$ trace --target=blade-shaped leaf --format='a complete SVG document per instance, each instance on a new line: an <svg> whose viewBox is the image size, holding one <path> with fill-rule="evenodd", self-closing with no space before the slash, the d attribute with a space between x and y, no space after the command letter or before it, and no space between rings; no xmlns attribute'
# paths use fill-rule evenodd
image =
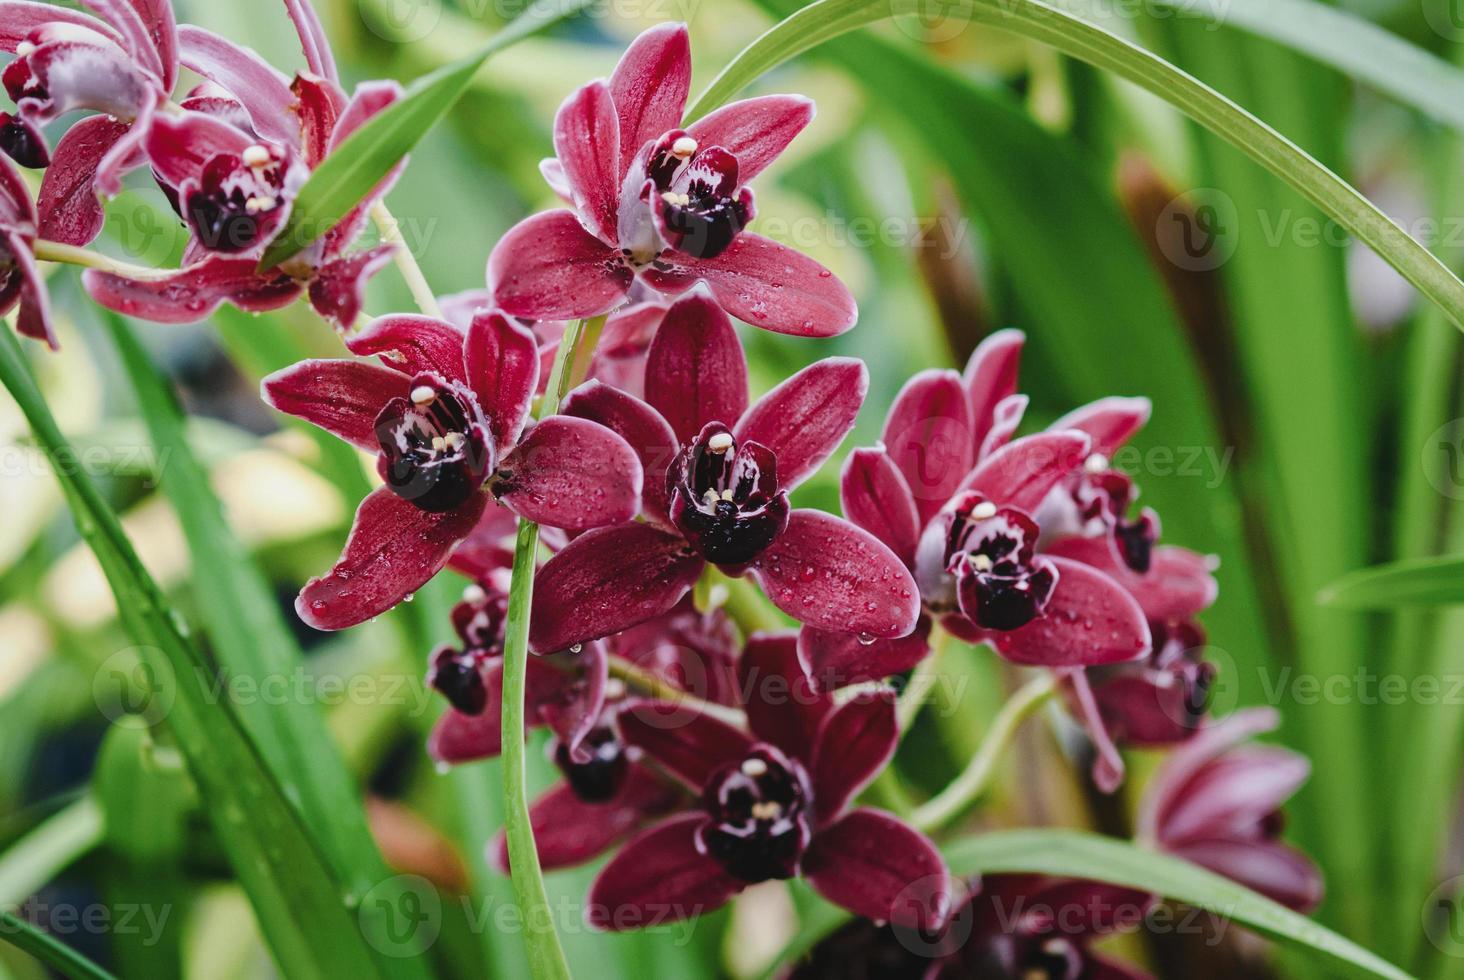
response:
<svg viewBox="0 0 1464 980"><path fill-rule="evenodd" d="M1042 0L946 0L936 6L950 8L949 12L1050 45L1059 51L1120 76L1152 92L1233 145L1293 187L1377 253L1464 329L1464 285L1446 266L1352 186L1263 121L1218 92L1150 52L1098 26ZM696 119L719 106L751 80L800 53L851 30L896 15L928 11L928 0L818 0L772 28L730 63L689 111L688 119Z"/></svg>
<svg viewBox="0 0 1464 980"><path fill-rule="evenodd" d="M1464 604L1464 556L1451 555L1407 560L1361 569L1348 574L1322 591L1318 598L1323 605L1352 610L1374 610L1407 607L1432 607Z"/></svg>
<svg viewBox="0 0 1464 980"><path fill-rule="evenodd" d="M160 374L121 317L109 314L103 318L117 348L159 457L169 460L159 482L179 518L192 560L192 581L216 659L226 680L239 678L262 686L303 675L303 656L264 577L226 523L205 469L195 457L185 437L183 413L165 377ZM235 708L287 798L297 801L301 819L313 829L342 883L354 893L364 893L389 875L368 830L360 794L329 735L317 703L301 698L257 699L239 703ZM403 975L422 975L409 959L403 959Z"/></svg>
<svg viewBox="0 0 1464 980"><path fill-rule="evenodd" d="M945 849L952 870L960 874L1032 873L1092 879L1150 892L1221 916L1270 939L1294 946L1314 955L1339 974L1407 980L1408 974L1340 935L1224 877L1180 859L1149 850L1129 842L1078 831L1050 829L1025 829L989 833L959 841Z"/></svg>
<svg viewBox="0 0 1464 980"><path fill-rule="evenodd" d="M198 786L218 840L252 903L261 928L282 971L291 977L391 976L390 960L367 943L364 929L374 916L393 913L345 885L269 769L228 700L217 700L209 683L215 673L187 627L141 563L116 516L62 434L33 379L14 333L0 330L0 380L20 408L55 471L81 535L93 551L115 597L119 615L151 677L150 717L170 730ZM386 937L386 929L372 928L372 936Z"/></svg>
<svg viewBox="0 0 1464 980"><path fill-rule="evenodd" d="M1390 980L1410 980L1410 975L1340 935L1224 877L1193 864L1128 842L1081 831L1040 828L996 831L955 841L943 848L950 870L957 875L1035 874L1103 881L1157 895L1206 911L1311 956L1333 976L1381 977ZM817 901L808 912L797 937L782 950L763 975L763 980L776 976L780 966L806 954L819 940L849 920L848 914Z"/></svg>
<svg viewBox="0 0 1464 980"><path fill-rule="evenodd" d="M370 119L339 145L313 172L297 196L289 218L261 259L260 269L272 269L301 251L344 218L411 150L451 108L468 88L475 74L492 55L587 6L592 0L537 0L526 11L474 53L417 79L409 86L403 98Z"/></svg>

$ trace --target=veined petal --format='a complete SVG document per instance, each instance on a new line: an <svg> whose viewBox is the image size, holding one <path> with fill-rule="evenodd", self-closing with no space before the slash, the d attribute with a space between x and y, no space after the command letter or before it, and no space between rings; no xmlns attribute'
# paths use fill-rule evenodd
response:
<svg viewBox="0 0 1464 980"><path fill-rule="evenodd" d="M802 861L802 871L813 889L828 900L866 918L933 932L949 918L951 902L949 875L937 850L927 838L892 816L872 809L857 809L815 834Z"/></svg>
<svg viewBox="0 0 1464 980"><path fill-rule="evenodd" d="M704 281L724 310L747 323L780 333L813 337L826 337L840 334L852 327L858 317L856 304L845 286L820 264L792 249L751 232L741 232L726 251L713 258L696 260L679 254L663 268L653 266L641 274L653 288L676 295Z"/></svg>
<svg viewBox="0 0 1464 980"><path fill-rule="evenodd" d="M580 865L596 857L644 826L648 820L673 810L684 797L671 784L642 766L631 763L620 790L604 803L582 801L567 783L560 783L532 803L530 810L530 821L542 869L547 871ZM505 837L500 833L491 847L492 863L503 873L510 873Z"/></svg>
<svg viewBox="0 0 1464 980"><path fill-rule="evenodd" d="M776 454L779 483L782 488L791 490L816 471L837 448L853 426L868 389L868 371L860 360L844 357L830 357L810 365L779 384L751 406L735 427L734 434L739 441L755 441L768 447Z"/></svg>
<svg viewBox="0 0 1464 980"><path fill-rule="evenodd" d="M7 235L13 259L20 273L20 308L17 320L17 330L21 335L44 341L53 351L59 348L51 316L50 302L45 280L26 242L20 241L15 234Z"/></svg>
<svg viewBox="0 0 1464 980"><path fill-rule="evenodd" d="M1028 395L1015 394L1001 401L993 411L991 424L980 444L975 458L980 461L1009 443L1016 430L1020 425L1029 403Z"/></svg>
<svg viewBox="0 0 1464 980"><path fill-rule="evenodd" d="M703 146L721 146L737 157L740 181L745 184L767 167L814 117L815 109L812 100L797 95L770 95L730 103L693 124L687 132Z"/></svg>
<svg viewBox="0 0 1464 980"><path fill-rule="evenodd" d="M632 273L621 261L618 252L586 231L572 212L560 209L531 216L510 229L495 246L488 261L487 278L497 304L507 314L535 319L570 319L593 316L606 312L623 298L632 280Z"/></svg>
<svg viewBox="0 0 1464 980"><path fill-rule="evenodd" d="M305 584L296 602L297 613L304 622L319 630L339 630L362 623L389 610L421 587L444 567L454 546L471 531L488 502L486 495L476 494L464 505L452 511L437 513L426 512L381 486L365 498L360 505L343 554L330 572Z"/></svg>
<svg viewBox="0 0 1464 980"><path fill-rule="evenodd" d="M363 357L380 356L382 363L393 370L410 376L425 372L439 374L450 380L461 382L466 381L463 363L464 335L449 323L430 317L412 314L391 314L373 319L361 329L344 337L345 345L352 353Z"/></svg>
<svg viewBox="0 0 1464 980"><path fill-rule="evenodd" d="M37 28L47 24L58 23L70 24L95 31L120 46L121 38L113 28L99 19L78 11L46 3L27 0L3 0L0 4L0 51L14 53L18 44L26 39Z"/></svg>
<svg viewBox="0 0 1464 980"><path fill-rule="evenodd" d="M490 429L500 452L506 452L514 445L528 416L539 378L539 355L537 342L532 332L496 312L475 314L468 329L465 349L467 377L489 422ZM464 345L460 335L459 346Z"/></svg>
<svg viewBox="0 0 1464 980"><path fill-rule="evenodd" d="M572 531L584 530L631 520L639 510L642 475L638 458L626 441L607 428L584 419L555 415L537 422L510 455L500 460L498 474L494 477L493 492L500 501L522 517L546 525Z"/></svg>
<svg viewBox="0 0 1464 980"><path fill-rule="evenodd" d="M668 421L681 444L693 442L706 424L714 421L733 426L746 409L748 397L747 365L743 349L729 318L709 296L694 292L680 299L667 310L647 352L645 381L646 401ZM782 459L778 469L782 477Z"/></svg>
<svg viewBox="0 0 1464 980"><path fill-rule="evenodd" d="M185 24L178 31L182 64L199 75L215 83L235 97L244 107L256 132L262 137L297 149L301 147L301 127L294 111L296 99L287 79L253 51L205 29Z"/></svg>
<svg viewBox="0 0 1464 980"><path fill-rule="evenodd" d="M162 90L170 92L176 82L180 59L179 54L180 42L171 0L129 0L141 19L157 53L162 70Z"/></svg>
<svg viewBox="0 0 1464 980"><path fill-rule="evenodd" d="M793 618L818 628L885 638L904 636L915 628L921 607L912 576L896 555L872 535L843 520L818 511L793 509L787 528L753 564L752 571L773 603Z"/></svg>
<svg viewBox="0 0 1464 980"><path fill-rule="evenodd" d="M176 73L176 65L164 66L159 54L159 47L152 34L152 26L143 21L142 11L147 8L157 9L157 0L83 0L84 5L101 15L116 31L121 38L123 47L139 65L168 87ZM171 9L166 24L170 35L172 31ZM169 36L169 44L176 44L175 38Z"/></svg>
<svg viewBox="0 0 1464 980"><path fill-rule="evenodd" d="M693 586L705 563L689 549L684 539L643 523L629 522L583 533L544 565L535 583L530 642L533 650L544 652L560 650L619 631L668 611Z"/></svg>
<svg viewBox="0 0 1464 980"><path fill-rule="evenodd" d="M1077 430L1087 433L1092 439L1091 452L1110 457L1136 433L1147 422L1152 409L1149 399L1112 396L1101 399L1075 409L1052 424L1048 430Z"/></svg>
<svg viewBox="0 0 1464 980"><path fill-rule="evenodd" d="M1136 836L1148 842L1157 841L1160 825L1166 822L1169 811L1180 799L1184 787L1208 764L1247 739L1272 731L1280 724L1280 715L1273 707L1256 707L1240 710L1205 728L1183 745L1170 753L1149 783L1136 816Z"/></svg>
<svg viewBox="0 0 1464 980"><path fill-rule="evenodd" d="M854 449L847 458L841 476L841 501L844 514L854 524L870 532L891 548L907 566L912 566L920 536L921 522L908 483L883 446Z"/></svg>
<svg viewBox="0 0 1464 980"><path fill-rule="evenodd" d="M960 375L953 371L931 369L919 373L904 386L892 406L885 424L882 441L913 495L922 526L931 519L952 496L972 466L976 444L967 396Z"/></svg>
<svg viewBox="0 0 1464 980"><path fill-rule="evenodd" d="M1017 329L1002 329L988 336L979 344L968 361L962 376L962 385L966 393L973 430L973 451L979 451L991 427L996 406L1016 393L1020 358L1026 335Z"/></svg>
<svg viewBox="0 0 1464 980"><path fill-rule="evenodd" d="M671 703L641 700L616 715L616 724L625 742L641 749L695 792L699 792L715 770L746 755L754 743L752 738L738 729L699 711Z"/></svg>
<svg viewBox="0 0 1464 980"><path fill-rule="evenodd" d="M182 269L167 279L142 282L93 269L83 272L83 284L92 298L102 306L123 314L156 323L187 324L204 320L226 301L247 312L266 312L287 306L300 295L302 288L298 282L281 273L255 274L255 259L235 259L215 257Z"/></svg>
<svg viewBox="0 0 1464 980"><path fill-rule="evenodd" d="M1116 557L1107 537L1073 537L1058 539L1043 549L1046 553L1063 556L1098 568L1113 578L1133 595L1150 621L1171 622L1190 618L1212 605L1218 593L1218 585L1212 573L1213 558L1176 546L1160 546L1153 550L1148 573L1137 573Z"/></svg>
<svg viewBox="0 0 1464 980"><path fill-rule="evenodd" d="M832 699L814 688L799 658L796 633L764 634L750 636L737 666L738 684L751 731L759 738L775 745L791 756L807 761L813 757L815 739L825 716L834 708Z"/></svg>
<svg viewBox="0 0 1464 980"><path fill-rule="evenodd" d="M1060 557L1050 557L1058 572L1057 585L1042 615L1016 630L989 632L988 639L1001 655L1017 663L1049 667L1079 667L1136 660L1150 651L1151 639L1146 619L1136 601L1112 579L1089 566Z"/></svg>
<svg viewBox="0 0 1464 980"><path fill-rule="evenodd" d="M554 126L554 147L570 189L573 203L590 229L603 241L615 241L620 183L620 143L619 122L609 88L603 82L595 81L579 89L565 101L556 114Z"/></svg>
<svg viewBox="0 0 1464 980"><path fill-rule="evenodd" d="M1206 838L1248 836L1302 786L1310 776L1310 763L1304 756L1278 745L1248 744L1235 747L1210 762L1185 783L1161 817L1158 838L1166 844Z"/></svg>
<svg viewBox="0 0 1464 980"><path fill-rule="evenodd" d="M693 917L716 910L742 890L743 885L697 848L694 832L707 818L701 813L678 816L646 830L630 841L601 871L590 888L585 915L592 928L609 931L624 931Z"/></svg>
<svg viewBox="0 0 1464 980"><path fill-rule="evenodd" d="M904 672L914 667L929 654L930 619L922 615L915 631L908 636L894 639L876 639L869 643L851 634L817 629L805 626L800 632L799 645L800 655L811 678L822 690L832 690L862 681L881 680Z"/></svg>
<svg viewBox="0 0 1464 980"><path fill-rule="evenodd" d="M340 331L348 330L358 320L364 305L364 293L367 282L391 260L398 246L390 243L362 250L327 262L316 269L308 287L309 300L313 309L323 318L328 320Z"/></svg>
<svg viewBox="0 0 1464 980"><path fill-rule="evenodd" d="M814 798L819 823L826 823L836 818L859 792L872 781L894 754L899 736L894 692L890 688L861 693L840 705L823 720L812 755L811 773L814 786Z"/></svg>
<svg viewBox="0 0 1464 980"><path fill-rule="evenodd" d="M687 28L683 23L664 23L646 30L635 39L621 58L608 84L619 120L619 153L617 175L623 175L643 145L678 127L686 103L691 81L691 60Z"/></svg>
<svg viewBox="0 0 1464 980"><path fill-rule="evenodd" d="M638 454L643 472L642 511L648 519L670 529L666 488L666 473L678 450L678 441L669 424L648 404L624 392L592 379L570 393L561 406L562 414L586 419L598 423L619 435Z"/></svg>
<svg viewBox="0 0 1464 980"><path fill-rule="evenodd" d="M105 214L95 188L98 167L106 154L129 130L128 124L105 115L100 114L80 120L70 127L53 151L51 162L44 174L37 200L40 238L77 246L84 246L94 240L103 229Z"/></svg>
<svg viewBox="0 0 1464 980"><path fill-rule="evenodd" d="M1171 850L1173 854L1229 878L1298 912L1307 912L1320 904L1324 891L1321 872L1308 857L1279 842L1256 842L1217 839L1191 842Z"/></svg>
<svg viewBox="0 0 1464 980"><path fill-rule="evenodd" d="M197 177L209 159L220 154L240 154L253 143L250 136L206 112L185 112L179 114L163 113L155 117L149 129L146 144L148 159L160 179L176 189L186 180Z"/></svg>
<svg viewBox="0 0 1464 980"><path fill-rule="evenodd" d="M326 359L303 361L268 376L261 381L261 396L265 402L278 410L305 420L368 452L379 452L381 447L375 428L376 419L387 402L406 393L411 380L400 372L361 361Z"/></svg>
<svg viewBox="0 0 1464 980"><path fill-rule="evenodd" d="M317 15L308 0L285 0L285 5L298 34L306 61L311 71L337 84L339 79L328 39Z"/></svg>
<svg viewBox="0 0 1464 980"><path fill-rule="evenodd" d="M590 755L582 745L598 721L604 708L608 663L604 645L597 640L583 645L579 651L566 651L548 656L529 657L526 681L526 712L549 727L559 742L566 747L572 759L578 763L589 762Z"/></svg>
<svg viewBox="0 0 1464 980"><path fill-rule="evenodd" d="M999 506L1010 506L1033 513L1052 488L1083 462L1090 450L1091 442L1086 434L1073 430L1040 433L1015 440L980 462L962 482L960 490L975 490Z"/></svg>

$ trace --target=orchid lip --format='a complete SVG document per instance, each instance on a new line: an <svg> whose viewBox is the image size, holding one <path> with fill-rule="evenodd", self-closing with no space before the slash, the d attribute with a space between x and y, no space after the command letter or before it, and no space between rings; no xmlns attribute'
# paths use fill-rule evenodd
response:
<svg viewBox="0 0 1464 980"><path fill-rule="evenodd" d="M488 692L479 669L480 656L472 650L461 651L448 647L442 647L432 657L426 681L427 686L441 693L458 712L470 715L480 715L487 709Z"/></svg>
<svg viewBox="0 0 1464 980"><path fill-rule="evenodd" d="M748 883L793 877L812 833L808 822L812 796L808 776L801 764L770 745L758 744L741 760L725 764L709 777L701 800L710 820L697 831L698 846L734 876Z"/></svg>
<svg viewBox="0 0 1464 980"><path fill-rule="evenodd" d="M669 469L667 483L672 520L703 557L716 564L733 567L744 566L758 557L786 528L790 511L786 492L778 486L775 455L766 447L750 440L739 444L724 424L710 422L690 445L683 448Z"/></svg>
<svg viewBox="0 0 1464 980"><path fill-rule="evenodd" d="M571 789L583 803L604 803L614 798L624 784L629 768L625 747L608 727L600 727L590 731L581 744L581 749L589 751L590 759L584 762L575 762L567 744L560 742L554 748L554 762L564 775Z"/></svg>
<svg viewBox="0 0 1464 980"><path fill-rule="evenodd" d="M955 577L957 603L962 613L980 628L1002 631L1018 629L1041 615L1056 586L1058 574L1052 563L1034 553L1040 529L1030 516L1017 508L1000 507L977 494L971 494L955 511L946 542L946 570Z"/></svg>
<svg viewBox="0 0 1464 980"><path fill-rule="evenodd" d="M445 512L459 507L479 491L494 466L494 454L488 429L475 397L465 387L426 373L413 379L409 398L396 397L382 409L375 423L381 450L379 469L385 483L399 496L428 512Z"/></svg>
<svg viewBox="0 0 1464 980"><path fill-rule="evenodd" d="M281 220L288 196L285 184L288 162L283 151L257 144L245 148L240 155L219 153L206 162L199 179L184 192L185 215L203 245L212 250L227 253L246 251L261 243L273 225Z"/></svg>

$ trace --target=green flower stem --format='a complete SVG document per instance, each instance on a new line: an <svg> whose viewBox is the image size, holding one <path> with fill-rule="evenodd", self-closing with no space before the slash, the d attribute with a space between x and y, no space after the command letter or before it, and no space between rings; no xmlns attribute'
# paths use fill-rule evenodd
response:
<svg viewBox="0 0 1464 980"><path fill-rule="evenodd" d="M958 817L986 791L996 772L999 763L1023 722L1046 703L1056 693L1056 678L1051 672L1045 671L1013 694L1000 710L981 744L964 771L938 795L915 810L910 822L921 831L930 832L943 826Z"/></svg>
<svg viewBox="0 0 1464 980"><path fill-rule="evenodd" d="M746 724L745 715L736 709L710 702L686 692L619 656L611 655L608 659L608 672L610 677L618 680L640 693L659 700L687 706L699 712L740 727Z"/></svg>
<svg viewBox="0 0 1464 980"><path fill-rule="evenodd" d="M89 249L38 238L33 244L32 251L38 260L96 269L138 281L162 281L176 274L178 270L169 268L157 268L135 265Z"/></svg>
<svg viewBox="0 0 1464 980"><path fill-rule="evenodd" d="M510 590L503 663L502 754L505 806L505 829L512 881L524 924L530 969L536 980L560 980L571 975L552 917L530 821L525 769L525 738L524 715L529 623L540 530L533 521L519 520ZM556 413L565 395L583 378L606 318L602 316L578 322L567 330L557 353L540 412L540 419Z"/></svg>
<svg viewBox="0 0 1464 980"><path fill-rule="evenodd" d="M373 205L370 211L370 216L384 243L396 246L393 259L416 304L425 315L438 319L443 319L442 311L432 290L419 264L402 236L399 223L382 200Z"/></svg>

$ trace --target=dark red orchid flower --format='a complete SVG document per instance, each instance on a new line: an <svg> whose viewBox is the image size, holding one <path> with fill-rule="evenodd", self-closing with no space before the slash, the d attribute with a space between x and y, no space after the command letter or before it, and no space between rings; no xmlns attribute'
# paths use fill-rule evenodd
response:
<svg viewBox="0 0 1464 980"><path fill-rule="evenodd" d="M83 159L89 184L94 177L106 193L117 193L123 173L139 162L137 152L153 114L167 101L179 69L178 36L169 0L86 0L85 5L99 16L25 0L0 1L0 49L16 55L0 77L17 110L0 114L0 149L22 166L37 168L60 164L59 176L73 173ZM74 110L95 110L105 121L88 124L86 136L57 147L54 161L41 127Z"/></svg>
<svg viewBox="0 0 1464 980"><path fill-rule="evenodd" d="M689 591L709 561L731 575L751 574L778 608L802 622L870 637L899 637L915 627L919 604L912 579L899 558L871 534L829 514L790 507L788 493L817 469L852 427L868 386L863 363L849 358L828 358L803 369L749 407L746 359L729 318L709 297L694 293L674 303L647 354L646 401L592 381L565 400L563 412L599 422L623 436L639 452L646 477L642 521L598 529L578 537L549 561L536 583L530 641L535 650L553 650L620 631L669 610Z"/></svg>
<svg viewBox="0 0 1464 980"><path fill-rule="evenodd" d="M0 315L8 314L19 303L17 329L22 335L45 341L55 350L57 343L51 321L48 291L32 251L36 236L37 213L24 181L9 161L0 157Z"/></svg>
<svg viewBox="0 0 1464 980"><path fill-rule="evenodd" d="M680 128L692 74L686 26L667 23L646 31L627 50L609 81L596 81L575 92L557 112L554 135L556 157L541 166L549 185L574 208L540 213L519 223L500 240L489 259L487 277L497 305L510 314L540 320L563 320L601 314L620 304L637 282L673 296L704 282L725 310L746 322L781 333L826 337L850 329L858 315L851 295L827 269L792 249L743 229L754 214L751 190L744 185L770 164L813 117L813 103L799 96L775 95L731 103L684 129Z"/></svg>
<svg viewBox="0 0 1464 980"><path fill-rule="evenodd" d="M807 628L801 641L807 665L820 684L834 686L909 670L929 652L923 638L934 620L972 642L988 642L1008 660L1035 666L1070 667L1131 661L1149 652L1151 640L1141 607L1120 584L1097 568L1042 548L1041 504L1089 457L1093 436L1074 427L1012 439L1028 401L1015 390L1023 335L1010 329L990 336L974 353L963 374L946 370L921 371L901 390L887 417L881 445L852 452L842 473L841 496L847 517L888 545L915 575L923 605L922 628L909 638L865 644Z"/></svg>
<svg viewBox="0 0 1464 980"><path fill-rule="evenodd" d="M1102 980L1146 980L1148 974L1092 952L1091 943L1117 931L1136 928L1154 903L1149 895L1097 882L1029 875L989 875L954 914L943 932L910 929L858 919L822 940L789 974L789 980Z"/></svg>
<svg viewBox="0 0 1464 980"><path fill-rule="evenodd" d="M1261 707L1239 711L1205 730L1175 750L1154 775L1144 795L1137 818L1137 836L1142 842L1210 869L1300 912L1314 908L1322 899L1323 885L1319 869L1305 856L1279 840L1284 824L1281 807L1309 777L1310 767L1306 758L1280 746L1244 743L1277 727L1280 717L1274 709Z"/></svg>
<svg viewBox="0 0 1464 980"><path fill-rule="evenodd" d="M451 707L438 722L429 741L429 753L441 763L458 763L496 756L501 753L503 642L508 603L508 593L494 583L470 584L451 614L460 646L442 646L432 653L426 684L446 697ZM566 764L590 764L596 748L588 743L605 703L607 675L606 651L602 643L593 642L576 649L530 659L527 671L525 710L528 727L549 726L566 753Z"/></svg>
<svg viewBox="0 0 1464 980"><path fill-rule="evenodd" d="M362 502L343 555L331 572L306 584L296 604L301 619L318 629L333 630L355 625L386 611L425 583L446 564L455 546L472 532L494 500L520 516L557 528L581 530L626 520L638 510L642 470L635 454L617 434L584 419L552 415L523 432L536 386L539 361L534 337L499 314L478 316L465 335L448 323L421 316L384 316L345 340L353 354L381 356L382 366L358 360L311 360L283 370L263 380L263 398L276 408L310 422L375 455L383 485Z"/></svg>
<svg viewBox="0 0 1464 980"><path fill-rule="evenodd" d="M750 733L685 706L648 701L630 704L616 719L622 738L699 795L699 806L639 833L607 864L591 887L587 913L592 926L618 930L711 912L753 883L802 876L824 897L862 916L904 924L941 923L950 911L949 877L937 849L922 835L889 814L849 804L891 758L898 738L893 691L867 691L842 703L814 690L799 664L795 635L753 636L738 665Z"/></svg>
<svg viewBox="0 0 1464 980"><path fill-rule="evenodd" d="M394 248L386 244L354 252L349 250L364 228L372 206L386 194L401 168L384 178L343 220L280 268L258 273L257 259L285 224L296 194L314 168L360 125L401 97L395 82L367 82L349 98L341 87L328 46L308 3L286 0L300 36L308 68L290 80L253 53L201 28L185 25L178 31L182 63L209 81L182 102L182 113L160 113L153 121L143 148L159 183L193 233L181 269L172 276L142 282L91 269L83 278L90 295L104 307L158 323L188 323L204 319L225 301L251 313L280 308L306 293L315 310L342 330L352 327L361 313L365 283L389 260Z"/></svg>
<svg viewBox="0 0 1464 980"><path fill-rule="evenodd" d="M676 782L640 762L641 750L621 743L612 720L626 698L622 682L605 678L607 650L674 686L716 703L734 704L737 690L733 666L738 647L729 620L720 612L701 614L687 602L667 614L608 640L584 644L580 650L530 658L527 666L526 717L530 726L547 726L556 734L550 752L564 779L531 804L530 818L543 867L550 869L575 865L594 858L651 822L691 803L691 797ZM470 586L452 615L462 648L444 647L435 652L427 681L454 705L438 722L429 741L429 753L440 763L456 764L499 755L501 747L502 642L507 603L506 576L495 584ZM491 850L497 866L507 871L506 843L501 834Z"/></svg>
<svg viewBox="0 0 1464 980"><path fill-rule="evenodd" d="M638 298L643 294L651 297L650 290L638 289L632 291L631 303L610 314L603 327L586 373L586 378L596 380L640 398L644 398L645 363L649 347L669 306L664 300L657 298ZM445 318L465 329L475 313L494 309L492 295L488 290L465 290L438 299ZM547 383L552 363L568 324L563 321L522 321L532 331L539 342L541 358L540 394Z"/></svg>

